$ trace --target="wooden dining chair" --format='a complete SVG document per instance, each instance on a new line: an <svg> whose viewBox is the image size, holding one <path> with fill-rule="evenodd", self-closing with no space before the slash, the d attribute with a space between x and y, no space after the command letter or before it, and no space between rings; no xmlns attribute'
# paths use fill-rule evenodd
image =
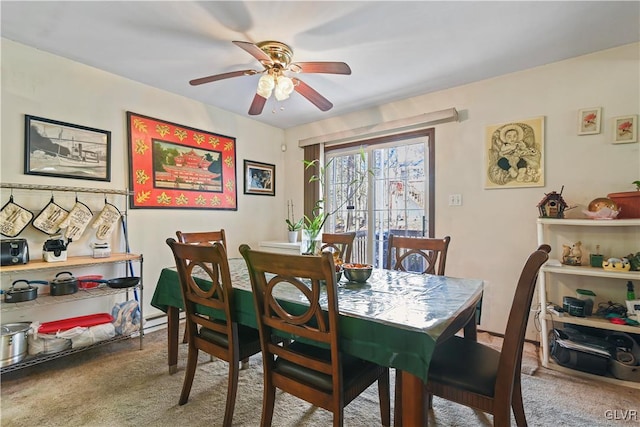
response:
<svg viewBox="0 0 640 427"><path fill-rule="evenodd" d="M431 274L444 275L448 248L451 238L448 236L441 238L405 237L406 236L389 235L387 254L387 269L406 271L412 271L424 274ZM419 266L424 269L421 271L409 270L410 268L409 264L414 267Z"/></svg>
<svg viewBox="0 0 640 427"><path fill-rule="evenodd" d="M200 350L227 362L229 366L227 398L223 426L231 426L237 392L239 364L240 360L250 357L261 350L258 330L240 325L234 319L233 291L225 247L219 242L215 242L211 245L199 245L178 243L172 237L165 241L172 250L175 260L183 297L186 316L186 328L188 336L188 358L183 386L178 405L184 405L188 400L195 374ZM206 280L195 280L198 276ZM212 283L208 287L205 283Z"/></svg>
<svg viewBox="0 0 640 427"><path fill-rule="evenodd" d="M508 319L507 326L501 351L495 350L474 340L454 336L437 346L432 357L426 387L430 403L432 394L493 415L494 426L510 426L511 407L518 427L527 426L521 391L521 362L527 322L539 269L547 259L551 249L549 245L543 244L530 255L523 268L516 289Z"/></svg>
<svg viewBox="0 0 640 427"><path fill-rule="evenodd" d="M389 372L388 368L340 352L337 291L333 257L327 251L318 256L289 255L254 251L247 245L240 245L240 251L246 262L249 271L262 347L264 380L263 403L261 426L270 426L272 422L276 388L332 412L334 426L342 426L344 408L372 384L377 381L378 387L382 425L390 426ZM299 291L301 301L305 300L305 306L284 303L276 299L280 286ZM293 337L294 341L287 346L277 346L268 338L274 334ZM326 292L327 310L323 310L320 305L320 299Z"/></svg>
<svg viewBox="0 0 640 427"><path fill-rule="evenodd" d="M214 231L194 232L188 232L176 231L178 242L183 243L195 244L204 245L202 244L210 245L216 242L221 242L226 250L227 246L225 231L224 229ZM183 344L187 342L188 338L188 334L186 329L183 338Z"/></svg>
<svg viewBox="0 0 640 427"><path fill-rule="evenodd" d="M417 272L415 273L444 275L445 271L448 248L451 240L450 235L442 238L408 237L389 234L387 254L387 269ZM395 390L394 421L396 425L401 425L402 416L400 403L402 402L402 382L400 372L396 369L395 384ZM423 269L421 271L415 271L410 267L418 267L417 270Z"/></svg>
<svg viewBox="0 0 640 427"><path fill-rule="evenodd" d="M353 248L353 244L356 236L356 232L349 232L345 233L322 233L322 242L321 251L330 251L337 252L340 259L345 263L350 263Z"/></svg>
<svg viewBox="0 0 640 427"><path fill-rule="evenodd" d="M215 242L221 242L227 249L227 245L225 232L224 228L216 231L194 232L186 232L176 231L176 235L179 242L183 243L198 244L212 244Z"/></svg>

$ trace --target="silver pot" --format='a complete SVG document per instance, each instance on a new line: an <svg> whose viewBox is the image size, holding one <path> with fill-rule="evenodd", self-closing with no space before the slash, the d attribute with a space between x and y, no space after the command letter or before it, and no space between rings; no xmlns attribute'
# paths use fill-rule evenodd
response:
<svg viewBox="0 0 640 427"><path fill-rule="evenodd" d="M2 358L0 361L0 367L4 367L22 361L27 355L27 332L30 326L30 322L20 322L18 323L10 323L1 325L1 336Z"/></svg>

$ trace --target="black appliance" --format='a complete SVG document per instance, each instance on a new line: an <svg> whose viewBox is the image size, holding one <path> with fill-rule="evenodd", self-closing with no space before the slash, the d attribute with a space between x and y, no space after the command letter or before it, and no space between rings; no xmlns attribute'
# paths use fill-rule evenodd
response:
<svg viewBox="0 0 640 427"><path fill-rule="evenodd" d="M27 241L26 239L5 239L0 242L0 265L5 266L23 264L27 264L29 261L29 253Z"/></svg>
<svg viewBox="0 0 640 427"><path fill-rule="evenodd" d="M578 370L598 375L606 375L612 352L614 349L611 343L604 339L588 335L571 328L565 328L563 329L553 329L550 333L549 339L550 343L552 357L559 365Z"/></svg>

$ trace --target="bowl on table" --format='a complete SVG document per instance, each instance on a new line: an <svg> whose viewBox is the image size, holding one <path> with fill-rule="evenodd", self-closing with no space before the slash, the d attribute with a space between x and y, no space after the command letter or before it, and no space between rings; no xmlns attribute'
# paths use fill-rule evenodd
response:
<svg viewBox="0 0 640 427"><path fill-rule="evenodd" d="M354 282L363 283L367 281L370 277L372 273L373 266L369 264L347 263L342 265L344 276L350 281Z"/></svg>

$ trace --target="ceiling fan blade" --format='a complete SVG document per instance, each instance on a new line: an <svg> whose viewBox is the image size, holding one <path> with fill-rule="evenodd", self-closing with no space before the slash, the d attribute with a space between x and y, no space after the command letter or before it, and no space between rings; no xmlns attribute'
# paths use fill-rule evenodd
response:
<svg viewBox="0 0 640 427"><path fill-rule="evenodd" d="M312 103L322 111L326 111L330 110L333 106L333 104L308 85L302 81L296 78L292 78L294 85L294 90L300 94Z"/></svg>
<svg viewBox="0 0 640 427"><path fill-rule="evenodd" d="M288 67L291 71L303 73L316 73L339 74L351 75L351 68L345 62L297 62L292 64Z"/></svg>
<svg viewBox="0 0 640 427"><path fill-rule="evenodd" d="M248 114L251 115L260 115L262 112L267 99L263 97L258 94L256 94L250 107Z"/></svg>
<svg viewBox="0 0 640 427"><path fill-rule="evenodd" d="M232 43L241 48L250 54L254 57L264 65L272 65L273 61L269 55L268 55L261 49L256 45L252 43L248 42L240 41L232 41Z"/></svg>
<svg viewBox="0 0 640 427"><path fill-rule="evenodd" d="M225 79L247 75L253 75L259 72L253 70L243 70L237 71L224 73L200 78L194 79L188 82L193 86L212 82Z"/></svg>

